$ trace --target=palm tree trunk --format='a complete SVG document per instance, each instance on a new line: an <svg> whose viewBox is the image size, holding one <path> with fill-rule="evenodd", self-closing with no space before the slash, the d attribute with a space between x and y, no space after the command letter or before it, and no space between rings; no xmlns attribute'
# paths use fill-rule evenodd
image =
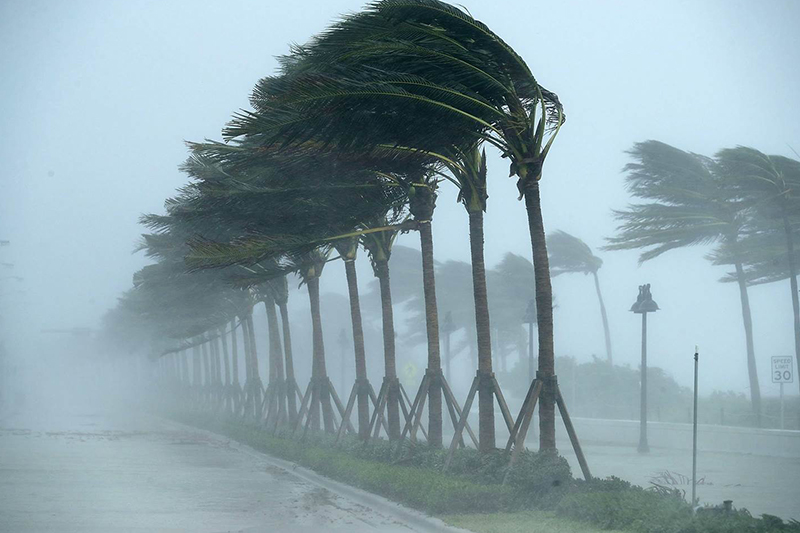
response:
<svg viewBox="0 0 800 533"><path fill-rule="evenodd" d="M487 452L495 449L494 397L491 377L493 372L492 359L491 330L485 271L483 213L482 208L469 212L469 231L476 324L478 353L479 397L479 444L481 452Z"/></svg>
<svg viewBox="0 0 800 533"><path fill-rule="evenodd" d="M360 440L367 440L369 436L369 400L367 384L367 372L363 329L356 269L354 260L344 260L348 288L354 346L358 412L358 431Z"/></svg>
<svg viewBox="0 0 800 533"><path fill-rule="evenodd" d="M207 341L204 341L201 345L202 356L203 360L203 383L206 390L210 385L210 367L208 349Z"/></svg>
<svg viewBox="0 0 800 533"><path fill-rule="evenodd" d="M188 361L188 355L186 350L181 352L180 360L182 373L182 381L187 387L191 384L189 376Z"/></svg>
<svg viewBox="0 0 800 533"><path fill-rule="evenodd" d="M231 384L230 361L227 343L226 339L226 335L224 326L219 328L219 333L222 346L223 357L224 365L224 375L225 379L224 384L226 388Z"/></svg>
<svg viewBox="0 0 800 533"><path fill-rule="evenodd" d="M287 386L289 417L290 421L294 421L297 415L297 409L295 392L296 382L293 364L293 358L290 326L288 312L288 305L286 301L282 301L278 304L281 316L284 346L285 360L285 369Z"/></svg>
<svg viewBox="0 0 800 533"><path fill-rule="evenodd" d="M387 409L390 440L397 440L400 436L399 399L399 391L397 386L396 355L396 350L390 275L388 260L383 260L375 263L375 272L379 282L382 314L382 325L385 371L385 377L389 387L387 397Z"/></svg>
<svg viewBox="0 0 800 533"><path fill-rule="evenodd" d="M331 400L328 388L325 384L328 378L326 368L323 334L321 319L319 289L319 277L311 276L307 281L312 319L313 354L312 365L312 381L318 393L318 402L321 406L324 428L326 432L334 432L333 426ZM316 430L319 426L318 419L312 424ZM314 414L313 420L319 414Z"/></svg>
<svg viewBox="0 0 800 533"><path fill-rule="evenodd" d="M439 376L441 376L441 363L439 341L438 313L436 299L432 230L430 219L420 221L419 228L423 268L423 288L425 304L426 322L426 330L428 345L428 372L432 374L429 389L429 421L428 440L430 445L437 447L442 447L442 390Z"/></svg>
<svg viewBox="0 0 800 533"><path fill-rule="evenodd" d="M192 347L192 351L193 359L192 368L193 378L192 383L195 389L199 389L202 385L201 368L201 362L200 347L196 345Z"/></svg>
<svg viewBox="0 0 800 533"><path fill-rule="evenodd" d="M555 394L554 341L552 291L544 227L541 208L538 176L531 176L525 183L524 192L532 249L535 281L539 350L537 378L542 379L543 385L540 397L540 450L556 450L555 429Z"/></svg>
<svg viewBox="0 0 800 533"><path fill-rule="evenodd" d="M757 427L761 427L761 398L754 350L753 329L747 284L746 278L742 264L738 262L735 265L738 286L739 286L743 320L745 332L747 356L747 364L750 388L751 406L756 419Z"/></svg>
<svg viewBox="0 0 800 533"><path fill-rule="evenodd" d="M250 349L250 355L253 395L253 411L256 418L260 416L259 410L261 405L262 389L258 364L257 347L255 337L253 319L251 310L246 317L247 323L247 331L249 339Z"/></svg>
<svg viewBox="0 0 800 533"><path fill-rule="evenodd" d="M797 368L800 369L800 302L798 299L798 289L794 251L793 233L792 233L787 214L784 209L783 218L784 228L786 239L788 255L788 262L790 278L790 285L792 296L793 317L794 331L794 338ZM800 424L800 411L798 414L799 419L798 423ZM797 384L800 386L800 379Z"/></svg>
<svg viewBox="0 0 800 533"><path fill-rule="evenodd" d="M604 330L607 359L609 364L613 364L613 358L611 345L610 332L606 309L604 303L600 287L598 275L596 269L593 274L597 296L600 306L601 316Z"/></svg>
<svg viewBox="0 0 800 533"><path fill-rule="evenodd" d="M231 353L232 369L233 401L231 407L231 411L235 414L239 413L241 399L239 383L238 352L238 345L236 327L236 322L235 318L230 321L231 333Z"/></svg>
<svg viewBox="0 0 800 533"><path fill-rule="evenodd" d="M232 372L232 383L236 386L239 382L238 355L238 348L235 319L230 321L231 331L231 350Z"/></svg>
<svg viewBox="0 0 800 533"><path fill-rule="evenodd" d="M214 384L218 387L221 383L221 379L222 375L221 368L219 341L218 337L215 336L212 340L211 351L213 364L212 364L214 375Z"/></svg>
<svg viewBox="0 0 800 533"><path fill-rule="evenodd" d="M273 416L281 417L285 412L285 390L283 356L277 314L274 302L271 300L264 302L266 310L269 335L270 374L269 378L271 387L276 388L274 393L276 402L273 402L271 409Z"/></svg>
<svg viewBox="0 0 800 533"><path fill-rule="evenodd" d="M253 413L252 405L254 393L254 379L252 371L252 350L250 340L250 336L248 332L249 327L246 315L242 315L241 321L243 341L245 377L244 396L245 403L243 409L245 414L249 416Z"/></svg>

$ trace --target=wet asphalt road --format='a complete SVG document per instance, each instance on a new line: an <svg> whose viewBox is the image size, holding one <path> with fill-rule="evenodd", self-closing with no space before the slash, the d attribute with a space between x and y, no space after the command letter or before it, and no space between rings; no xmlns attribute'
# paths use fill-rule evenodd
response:
<svg viewBox="0 0 800 533"><path fill-rule="evenodd" d="M310 532L329 531L368 532L409 532L418 530L385 510L379 511L333 493L270 464L266 458L231 444L227 439L196 431L148 415L120 416L99 412L81 415L61 414L43 419L8 415L0 419L0 532L98 532L121 531L172 532Z"/></svg>

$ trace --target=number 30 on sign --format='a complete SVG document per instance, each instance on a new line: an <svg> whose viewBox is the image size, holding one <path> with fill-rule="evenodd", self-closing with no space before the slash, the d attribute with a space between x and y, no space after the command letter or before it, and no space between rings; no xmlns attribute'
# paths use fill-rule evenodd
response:
<svg viewBox="0 0 800 533"><path fill-rule="evenodd" d="M793 364L791 356L774 356L771 358L772 364L772 383L793 383Z"/></svg>

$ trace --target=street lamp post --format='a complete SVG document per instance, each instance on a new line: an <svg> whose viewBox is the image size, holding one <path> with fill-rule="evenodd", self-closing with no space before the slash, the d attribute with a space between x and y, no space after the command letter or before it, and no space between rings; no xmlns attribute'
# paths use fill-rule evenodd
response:
<svg viewBox="0 0 800 533"><path fill-rule="evenodd" d="M535 376L535 367L533 343L533 332L534 324L536 324L536 315L535 302L532 298L529 302L523 317L523 322L528 324L528 381L532 382Z"/></svg>
<svg viewBox="0 0 800 533"><path fill-rule="evenodd" d="M446 314L442 328L442 330L445 335L445 378L449 383L451 379L450 371L451 353L451 335L455 329L452 318L452 314L449 310Z"/></svg>
<svg viewBox="0 0 800 533"><path fill-rule="evenodd" d="M647 314L659 310L658 306L652 298L649 284L639 286L639 293L636 301L631 307L630 311L642 315L642 329L640 379L640 437L638 447L638 452L643 453L649 452L649 446L647 436Z"/></svg>

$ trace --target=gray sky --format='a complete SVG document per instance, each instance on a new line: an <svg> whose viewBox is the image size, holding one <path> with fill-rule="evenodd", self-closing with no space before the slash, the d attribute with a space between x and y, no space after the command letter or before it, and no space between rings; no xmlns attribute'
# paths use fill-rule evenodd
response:
<svg viewBox="0 0 800 533"><path fill-rule="evenodd" d="M0 249L1 261L13 260L27 294L5 298L4 307L17 309L17 332L96 324L99 317L131 283L131 274L147 261L130 251L142 230L136 223L140 213L161 211L164 199L185 181L176 168L187 155L182 141L216 137L232 113L243 106L257 78L274 72L275 56L323 29L336 15L360 8L362 1L100 1L4 0L0 5L0 161L0 239L12 240L12 247ZM800 3L789 1L525 1L465 2L465 6L522 53L541 83L558 93L569 115L545 169L542 197L546 228L572 232L597 249L615 229L609 212L628 203L620 171L627 160L624 151L637 141L656 139L709 156L722 147L742 144L793 157L789 144L800 150L800 73ZM638 365L639 320L627 311L641 283L649 282L662 310L650 320L651 361L673 372L683 384L690 383L692 346L699 343L705 359L704 388L747 390L740 308L736 287L715 282L725 271L704 261L705 247L676 251L638 268L635 253L601 253L605 263L601 272L617 361ZM591 279L579 275L554 279L556 295L556 353L586 359L603 353L602 331ZM525 215L506 162L492 153L486 231L487 262L493 266L506 251L531 255ZM777 393L768 380L769 355L793 354L789 282L751 290L759 370L765 394ZM452 189L444 184L434 222L437 259L469 259L466 216ZM335 265L329 287L340 288ZM415 246L414 236L404 236L401 243ZM0 293L16 288L2 280Z"/></svg>

